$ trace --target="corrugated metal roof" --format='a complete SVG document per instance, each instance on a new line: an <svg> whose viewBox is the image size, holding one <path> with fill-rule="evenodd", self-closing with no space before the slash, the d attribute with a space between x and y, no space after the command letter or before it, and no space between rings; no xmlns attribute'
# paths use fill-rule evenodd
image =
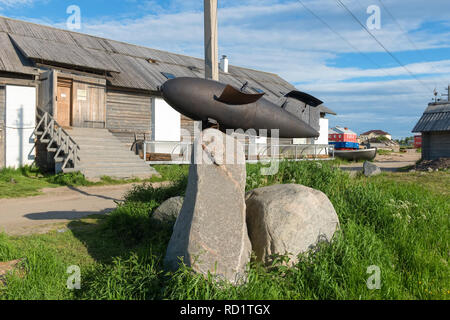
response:
<svg viewBox="0 0 450 320"><path fill-rule="evenodd" d="M450 131L450 111L448 112L438 112L424 113L412 131L413 132L423 132L446 131Z"/></svg>
<svg viewBox="0 0 450 320"><path fill-rule="evenodd" d="M413 132L422 132L445 131L450 131L450 102L436 102L434 103L430 103L420 119L412 131Z"/></svg>
<svg viewBox="0 0 450 320"><path fill-rule="evenodd" d="M39 62L60 64L97 70L109 73L107 77L108 83L113 86L154 91L167 80L160 72L166 72L171 73L178 77L186 76L191 77L204 77L204 61L201 59L125 43L32 23L0 17L0 71L6 71L24 73L31 73L33 68L27 68L17 56L10 37L26 58ZM229 65L229 73L220 72L219 80L239 88L244 83L249 81L249 88L254 87L262 90L266 93L265 98L277 104L282 96L295 88L295 87L275 74ZM193 71L188 67L196 67L198 71ZM153 59L157 63L151 63L148 59Z"/></svg>
<svg viewBox="0 0 450 320"><path fill-rule="evenodd" d="M335 126L337 127L330 129L336 132L336 133L340 133L355 134L356 136L356 133L349 129L344 127L339 126Z"/></svg>
<svg viewBox="0 0 450 320"><path fill-rule="evenodd" d="M430 103L424 113L428 113L445 112L450 112L450 102L438 102L436 103Z"/></svg>

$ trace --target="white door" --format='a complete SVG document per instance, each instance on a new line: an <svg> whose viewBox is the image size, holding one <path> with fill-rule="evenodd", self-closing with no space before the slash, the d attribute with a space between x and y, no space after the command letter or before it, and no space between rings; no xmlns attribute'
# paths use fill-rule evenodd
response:
<svg viewBox="0 0 450 320"><path fill-rule="evenodd" d="M154 149L152 148L151 152L160 153L171 153L178 143L181 139L181 114L175 110L162 99L160 98L152 98L152 140L160 143L156 144Z"/></svg>
<svg viewBox="0 0 450 320"><path fill-rule="evenodd" d="M35 127L36 111L36 88L32 87L14 86L7 85L6 88L6 112L5 144L5 161L6 167L12 167L16 168L26 165L31 165L34 160L33 147L34 149L34 136L33 132Z"/></svg>

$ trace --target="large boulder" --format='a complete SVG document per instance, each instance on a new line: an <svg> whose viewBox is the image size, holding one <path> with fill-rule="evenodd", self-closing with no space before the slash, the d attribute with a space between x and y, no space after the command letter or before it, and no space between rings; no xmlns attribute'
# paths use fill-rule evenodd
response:
<svg viewBox="0 0 450 320"><path fill-rule="evenodd" d="M243 147L236 139L215 129L206 129L195 142L192 156L194 162L190 165L187 189L183 205L179 216L175 224L173 233L169 243L164 261L166 268L173 270L177 269L181 259L195 271L205 275L209 272L234 283L240 282L245 277L245 267L250 260L251 252L251 245L248 237L246 221L245 190L246 176L245 157Z"/></svg>
<svg viewBox="0 0 450 320"><path fill-rule="evenodd" d="M178 197L173 197L168 199L161 204L152 214L152 218L162 222L166 222L175 221L177 218L181 210L184 198L180 196L176 196Z"/></svg>
<svg viewBox="0 0 450 320"><path fill-rule="evenodd" d="M275 185L252 190L246 196L248 230L253 249L258 260L270 264L274 255L287 255L291 258L290 264L296 263L298 254L303 253L315 248L319 241L330 241L339 226L339 220L334 208L325 194L320 191L300 185L291 184Z"/></svg>
<svg viewBox="0 0 450 320"><path fill-rule="evenodd" d="M367 177L373 176L376 175L381 174L381 169L376 165L368 161L365 161L363 165L363 174Z"/></svg>

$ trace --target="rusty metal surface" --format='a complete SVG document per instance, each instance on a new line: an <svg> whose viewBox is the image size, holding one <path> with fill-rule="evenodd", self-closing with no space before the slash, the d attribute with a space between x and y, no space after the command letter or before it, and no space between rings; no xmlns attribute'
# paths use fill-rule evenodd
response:
<svg viewBox="0 0 450 320"><path fill-rule="evenodd" d="M240 91L229 85L227 85L220 96L221 97L217 97L217 100L224 103L232 105L241 105L253 103L259 100L264 94L265 93L257 94L250 94Z"/></svg>
<svg viewBox="0 0 450 320"><path fill-rule="evenodd" d="M209 119L215 119L219 124L221 130L232 129L241 129L246 130L251 129L260 130L264 129L268 130L267 134L269 135L271 129L279 129L279 138L295 138L318 137L320 133L305 122L297 118L292 114L262 97L255 102L241 105L232 105L219 101L214 97L220 97L228 85L215 81L186 77L173 79L166 81L161 88L162 95L166 102L179 112L192 119L200 121L206 121Z"/></svg>

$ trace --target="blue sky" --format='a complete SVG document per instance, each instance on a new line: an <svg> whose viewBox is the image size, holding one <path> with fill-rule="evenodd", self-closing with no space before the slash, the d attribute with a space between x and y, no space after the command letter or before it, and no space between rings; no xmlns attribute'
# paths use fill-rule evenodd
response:
<svg viewBox="0 0 450 320"><path fill-rule="evenodd" d="M349 127L359 133L372 129L383 129L398 138L412 135L411 130L432 98L432 92L435 87L441 94L450 83L450 1L446 0L342 0L364 24L370 15L366 11L371 4L381 8L381 29L371 31L408 69L403 68L391 57L333 0L301 0L352 45L344 41L303 8L298 0L219 0L219 55L227 54L231 64L277 73L300 89L317 96L329 107L337 112L339 116L330 116L330 126L340 125ZM0 0L0 15L65 28L68 15L65 10L71 5L78 5L81 10L81 32L164 50L200 57L203 53L203 0L151 0L147 1L125 0L58 1L54 0ZM395 21L379 2L381 1L395 19Z"/></svg>

